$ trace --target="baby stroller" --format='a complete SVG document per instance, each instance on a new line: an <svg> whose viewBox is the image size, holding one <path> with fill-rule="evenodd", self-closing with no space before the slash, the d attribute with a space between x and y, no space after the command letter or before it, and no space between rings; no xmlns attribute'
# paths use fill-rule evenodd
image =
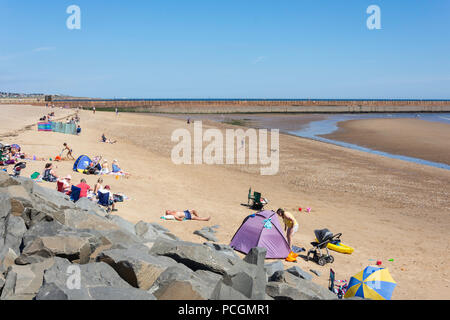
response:
<svg viewBox="0 0 450 320"><path fill-rule="evenodd" d="M13 176L16 177L20 176L21 170L26 168L26 163L22 162L20 162L16 164L13 169Z"/></svg>
<svg viewBox="0 0 450 320"><path fill-rule="evenodd" d="M316 230L314 231L317 241L318 242L310 242L313 248L309 250L306 258L306 262L310 260L310 255L313 254L312 260L321 266L323 266L328 263L334 263L334 257L330 255L329 251L327 247L330 242L339 240L342 234L340 233L335 235L327 229L322 230ZM324 249L326 250L326 254L323 254L322 251Z"/></svg>

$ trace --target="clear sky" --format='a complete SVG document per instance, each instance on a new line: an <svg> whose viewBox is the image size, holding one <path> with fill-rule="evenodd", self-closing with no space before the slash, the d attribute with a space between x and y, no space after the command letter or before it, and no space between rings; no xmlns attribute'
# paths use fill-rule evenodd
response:
<svg viewBox="0 0 450 320"><path fill-rule="evenodd" d="M450 99L450 0L269 0L141 0L122 1L114 0L48 0L44 1L0 0L0 91L48 93L107 98L379 98ZM74 4L81 8L81 30L70 30L66 27L67 7ZM368 30L366 23L369 16L365 11L373 3L381 8L381 30Z"/></svg>

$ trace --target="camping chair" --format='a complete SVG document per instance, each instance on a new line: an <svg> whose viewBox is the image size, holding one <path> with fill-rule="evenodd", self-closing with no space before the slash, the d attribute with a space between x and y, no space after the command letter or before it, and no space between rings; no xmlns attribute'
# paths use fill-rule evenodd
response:
<svg viewBox="0 0 450 320"><path fill-rule="evenodd" d="M57 184L57 191L61 193L65 193L64 187L64 183L62 181L58 181Z"/></svg>
<svg viewBox="0 0 450 320"><path fill-rule="evenodd" d="M71 191L70 199L74 202L77 202L80 198L81 189L75 186L72 186Z"/></svg>
<svg viewBox="0 0 450 320"><path fill-rule="evenodd" d="M267 203L261 201L262 199L262 194L258 192L254 192L253 197L251 194L251 189L250 187L248 198L248 204L250 207L250 200L252 200L252 203L251 208L257 210L262 210Z"/></svg>
<svg viewBox="0 0 450 320"><path fill-rule="evenodd" d="M98 202L99 205L107 208L107 212L111 211L110 210L110 193L105 193L98 191L98 193L97 193L99 201Z"/></svg>
<svg viewBox="0 0 450 320"><path fill-rule="evenodd" d="M336 280L334 270L330 268L330 269L329 290L338 296L338 299L343 299L344 296L347 290L347 287L348 285L346 280L340 281L341 280ZM336 282L340 283L344 283L343 284L335 285Z"/></svg>

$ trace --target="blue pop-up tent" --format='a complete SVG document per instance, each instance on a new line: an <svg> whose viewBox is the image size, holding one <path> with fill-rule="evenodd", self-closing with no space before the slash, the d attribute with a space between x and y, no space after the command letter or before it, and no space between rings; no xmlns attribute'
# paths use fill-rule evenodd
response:
<svg viewBox="0 0 450 320"><path fill-rule="evenodd" d="M82 173L87 169L92 162L92 161L88 156L84 155L82 156L81 156L75 161L73 169L75 171Z"/></svg>

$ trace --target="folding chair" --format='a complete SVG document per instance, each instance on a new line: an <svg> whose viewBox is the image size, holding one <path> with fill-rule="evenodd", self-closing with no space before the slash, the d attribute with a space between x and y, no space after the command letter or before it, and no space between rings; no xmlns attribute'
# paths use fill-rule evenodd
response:
<svg viewBox="0 0 450 320"><path fill-rule="evenodd" d="M65 193L64 187L64 183L62 181L58 181L57 184L57 191L63 193Z"/></svg>
<svg viewBox="0 0 450 320"><path fill-rule="evenodd" d="M99 191L97 193L99 201L98 202L99 205L107 208L107 212L110 212L110 193L103 193Z"/></svg>
<svg viewBox="0 0 450 320"><path fill-rule="evenodd" d="M72 186L71 191L70 199L74 202L77 202L80 198L81 189L75 186Z"/></svg>

